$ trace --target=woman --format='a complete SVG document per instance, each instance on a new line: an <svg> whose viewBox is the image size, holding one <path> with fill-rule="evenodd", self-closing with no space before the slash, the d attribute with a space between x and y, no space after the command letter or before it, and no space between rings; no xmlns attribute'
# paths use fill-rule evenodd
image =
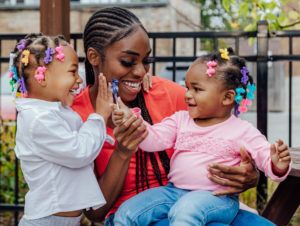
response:
<svg viewBox="0 0 300 226"><path fill-rule="evenodd" d="M145 29L137 17L127 10L121 8L113 7L100 10L92 15L85 27L83 40L86 57L86 76L88 87L77 97L72 108L85 120L90 113L94 111L97 91L97 85L95 81L95 76L102 72L110 82L114 78L119 80L119 94L124 103L130 107L138 106L142 111L143 118L151 124L157 122L179 110L185 109L184 96L185 90L173 82L153 76L152 87L147 94L140 89L142 81L149 68L152 61L150 57L151 50L147 33ZM132 117L124 124L122 128L113 130L114 126L110 120L107 126L107 133L112 136L114 135L117 141L116 145L105 144L100 154L96 160L96 170L99 184L107 202L106 205L96 210L90 210L86 214L92 221L102 221L106 218L105 225L111 225L114 213L123 202L140 192L149 188L167 184L167 174L169 170L169 160L174 150L167 150L157 153L147 153L137 149L138 144L145 138L146 132L141 120ZM239 167L229 167L215 164L211 165L209 178L217 183L227 185L229 189L219 193L235 193L243 191L256 185L258 175L251 162L251 158L243 151L243 161ZM257 225L268 225L268 222L247 212L240 212L236 220L238 226L243 224L243 219L248 218L244 222L247 226L250 217L252 221L258 220ZM168 225L167 219L158 219L156 225Z"/></svg>

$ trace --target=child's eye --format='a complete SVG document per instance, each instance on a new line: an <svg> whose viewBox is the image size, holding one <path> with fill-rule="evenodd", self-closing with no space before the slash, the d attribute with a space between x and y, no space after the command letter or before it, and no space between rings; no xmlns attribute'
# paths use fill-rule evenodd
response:
<svg viewBox="0 0 300 226"><path fill-rule="evenodd" d="M194 90L197 92L202 91L202 89L195 87L194 86Z"/></svg>
<svg viewBox="0 0 300 226"><path fill-rule="evenodd" d="M155 62L155 58L153 57L147 57L147 58L143 60L143 64L150 64Z"/></svg>
<svg viewBox="0 0 300 226"><path fill-rule="evenodd" d="M131 61L121 60L121 64L126 67L131 67L137 64L133 61Z"/></svg>

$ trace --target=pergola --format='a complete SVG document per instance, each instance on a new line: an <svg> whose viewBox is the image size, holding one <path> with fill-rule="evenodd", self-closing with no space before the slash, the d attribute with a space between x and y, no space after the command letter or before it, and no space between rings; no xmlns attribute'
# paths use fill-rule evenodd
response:
<svg viewBox="0 0 300 226"><path fill-rule="evenodd" d="M71 39L70 38L70 0L41 0L40 3L40 31L47 35L56 35L60 34L64 35L67 40Z"/></svg>

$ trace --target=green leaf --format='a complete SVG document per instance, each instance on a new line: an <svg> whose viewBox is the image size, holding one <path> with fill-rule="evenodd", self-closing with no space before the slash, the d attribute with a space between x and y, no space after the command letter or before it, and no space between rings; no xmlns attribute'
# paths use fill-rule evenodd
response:
<svg viewBox="0 0 300 226"><path fill-rule="evenodd" d="M222 0L222 5L224 9L228 12L230 11L230 6L231 0Z"/></svg>
<svg viewBox="0 0 300 226"><path fill-rule="evenodd" d="M288 13L288 17L293 20L295 20L299 18L300 14L297 12L293 10Z"/></svg>

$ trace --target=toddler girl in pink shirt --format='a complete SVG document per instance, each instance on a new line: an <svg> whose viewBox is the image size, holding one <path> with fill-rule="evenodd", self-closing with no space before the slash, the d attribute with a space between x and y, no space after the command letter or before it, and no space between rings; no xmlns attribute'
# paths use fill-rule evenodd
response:
<svg viewBox="0 0 300 226"><path fill-rule="evenodd" d="M239 208L238 195L215 196L214 192L221 189L227 189L207 179L207 166L211 163L220 163L232 166L240 164L240 148L244 147L249 151L258 168L274 181L283 181L289 173L291 160L286 143L279 139L275 144L269 144L265 137L252 124L237 117L241 113L246 112L254 97L255 85L247 69L244 59L234 55L232 49L221 49L220 51L201 57L194 62L187 71L186 80L187 91L185 97L188 111L180 111L153 126L147 125L149 134L139 147L144 150L150 152L159 151L174 147L174 153L171 158L170 169L168 176L170 183L166 186L147 190L127 201L121 206L115 215L114 220L115 225L149 225L157 220L168 216L171 225L205 225L212 222L217 222L228 225L232 222ZM128 109L114 110L114 120L117 125L121 124ZM148 202L147 197L159 196L159 203L154 201ZM160 202L164 196L164 202Z"/></svg>

